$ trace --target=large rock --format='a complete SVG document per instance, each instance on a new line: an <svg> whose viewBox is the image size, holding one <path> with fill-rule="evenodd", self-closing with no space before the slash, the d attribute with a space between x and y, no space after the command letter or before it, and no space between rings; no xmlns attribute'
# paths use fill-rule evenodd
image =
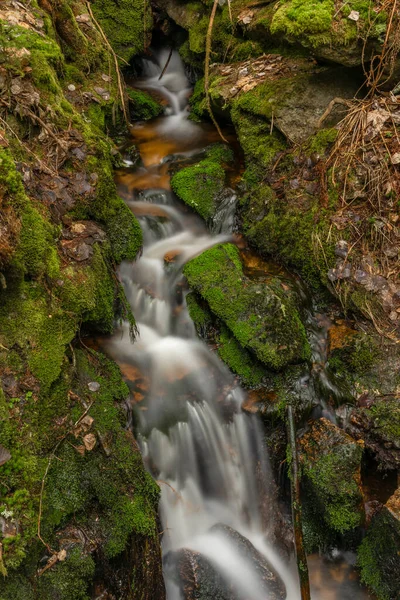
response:
<svg viewBox="0 0 400 600"><path fill-rule="evenodd" d="M391 397L374 399L365 394L365 405L354 409L351 414L349 420L348 430L355 438L364 440L366 447L371 451L378 462L381 469L385 470L400 469L400 399Z"/></svg>
<svg viewBox="0 0 400 600"><path fill-rule="evenodd" d="M328 540L329 532L342 534L351 531L362 523L364 518L364 511L360 472L363 444L356 441L324 417L311 424L310 429L301 437L299 458L302 472L302 480L306 494L305 503L305 532L307 544L312 547L314 543L318 544L318 534L312 529L316 521L324 531L324 538Z"/></svg>
<svg viewBox="0 0 400 600"><path fill-rule="evenodd" d="M241 600L242 596L238 595L237 586L223 577L211 561L200 553L184 548L177 551L168 553L165 559L164 567L167 575L173 579L180 589L184 600ZM260 584L268 600L283 600L286 596L286 590L284 584L268 562L256 549L249 540L230 527L223 525L215 525L211 531L217 535L226 538L230 546L236 550L243 559L251 563L256 575L256 581Z"/></svg>
<svg viewBox="0 0 400 600"><path fill-rule="evenodd" d="M237 128L243 113L271 122L291 142L302 143L318 130L320 120L332 100L339 97L345 99L353 98L360 88L361 80L353 70L344 68L321 68L304 59L293 59L274 54L269 54L256 59L230 65L219 64L213 65L211 69L210 96L217 113L224 107L232 108L232 118ZM331 126L344 116L343 106L336 105L331 112L324 125ZM242 147L243 141L239 127L238 133Z"/></svg>
<svg viewBox="0 0 400 600"><path fill-rule="evenodd" d="M186 265L184 272L190 285L207 303L212 312L223 321L241 345L253 352L262 363L274 369L279 369L290 363L300 362L308 358L310 350L306 337L305 330L295 306L293 298L284 288L279 278L272 277L266 282L252 281L244 275L238 249L231 244L219 244L193 259Z"/></svg>
<svg viewBox="0 0 400 600"><path fill-rule="evenodd" d="M400 594L400 487L374 517L363 541L358 550L358 563L361 569L361 578L374 592L380 600L399 600Z"/></svg>

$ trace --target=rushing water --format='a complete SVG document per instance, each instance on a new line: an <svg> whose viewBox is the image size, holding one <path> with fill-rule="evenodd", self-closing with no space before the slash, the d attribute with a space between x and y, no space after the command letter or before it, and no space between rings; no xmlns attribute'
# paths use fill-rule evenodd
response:
<svg viewBox="0 0 400 600"><path fill-rule="evenodd" d="M216 243L229 240L236 200L234 192L226 190L211 234L200 219L182 206L170 191L168 170L172 163L186 160L216 138L213 131L187 120L187 100L190 90L179 56L174 53L164 76L158 79L168 53L159 56L159 63L145 61L145 79L137 84L155 91L167 101L165 116L150 124L136 125L132 133L140 151L142 164L134 169L128 168L119 174L119 184L128 204L140 221L144 238L143 254L138 262L121 264L120 275L138 324L139 338L131 344L127 325L122 327L107 343L107 350L119 363L132 384L139 442L146 465L161 486L160 516L162 521L166 587L169 600L179 600L181 596L179 579L180 549L186 548L192 558L201 555L229 588L237 600L263 600L281 597L298 600L299 592L292 565L285 561L268 540L274 511L273 486L260 424L257 415L246 414L241 409L245 394L226 367L197 336L187 310L185 300L186 289L181 268L190 259ZM319 572L313 593L313 600L367 598L357 582L345 576L337 596L338 586L329 574L331 566L323 571L314 566L321 563L316 558L311 564L311 574ZM242 551L247 539L255 547L246 554ZM264 576L266 567L274 576L269 580ZM134 390L138 375L141 385ZM321 573L326 582L321 589Z"/></svg>

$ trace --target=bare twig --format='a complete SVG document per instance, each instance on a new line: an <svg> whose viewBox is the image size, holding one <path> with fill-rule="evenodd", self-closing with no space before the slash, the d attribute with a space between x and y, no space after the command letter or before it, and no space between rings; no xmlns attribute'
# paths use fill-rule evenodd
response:
<svg viewBox="0 0 400 600"><path fill-rule="evenodd" d="M218 4L218 0L214 0L206 37L205 63L204 86L205 90L207 110L213 123L216 128L218 133L223 141L226 143L228 143L226 139L223 135L221 130L216 120L212 110L211 105L209 90L209 77L210 61L211 49L212 33L215 16Z"/></svg>
<svg viewBox="0 0 400 600"><path fill-rule="evenodd" d="M105 43L109 51L112 55L114 59L115 68L117 76L118 88L120 98L125 121L128 127L131 125L130 122L127 109L124 91L124 87L122 82L122 78L118 62L117 56L109 42L103 30L98 22L95 18L89 1L87 1L86 4L91 18L93 22L97 28Z"/></svg>
<svg viewBox="0 0 400 600"><path fill-rule="evenodd" d="M170 49L170 51L166 62L158 79L159 80L161 80L165 73L168 67L172 56L173 50L172 46Z"/></svg>

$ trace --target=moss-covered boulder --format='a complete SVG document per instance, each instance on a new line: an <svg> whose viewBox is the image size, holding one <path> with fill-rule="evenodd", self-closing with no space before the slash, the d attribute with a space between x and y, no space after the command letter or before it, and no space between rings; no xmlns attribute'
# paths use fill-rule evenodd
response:
<svg viewBox="0 0 400 600"><path fill-rule="evenodd" d="M304 533L307 546L310 551L335 539L335 536L351 532L363 523L364 515L363 499L360 473L363 444L356 441L347 434L325 418L313 422L307 432L300 438L299 461L301 466L302 482L305 493L304 506Z"/></svg>
<svg viewBox="0 0 400 600"><path fill-rule="evenodd" d="M143 90L139 90L131 88L127 91L129 99L129 105L131 118L135 120L149 120L158 116L163 113L163 106L153 98L150 94Z"/></svg>
<svg viewBox="0 0 400 600"><path fill-rule="evenodd" d="M149 0L140 1L142 0L95 0L92 4L92 8L95 18L101 25L110 43L117 55L124 63L128 62L136 55L146 50L151 40L151 35L153 23L152 11Z"/></svg>
<svg viewBox="0 0 400 600"><path fill-rule="evenodd" d="M211 311L223 321L240 345L254 353L260 361L271 368L278 369L290 363L306 360L309 356L309 348L304 328L296 309L293 300L283 288L279 279L271 278L268 283L262 284L253 282L244 275L238 249L230 244L219 244L193 259L185 266L184 271L190 286L206 301Z"/></svg>
<svg viewBox="0 0 400 600"><path fill-rule="evenodd" d="M370 587L379 600L399 600L400 595L400 490L399 488L374 517L363 541L358 549L358 565L361 570L361 580Z"/></svg>
<svg viewBox="0 0 400 600"><path fill-rule="evenodd" d="M171 187L178 197L197 212L204 220L210 221L216 212L219 198L224 188L226 176L223 165L232 160L232 152L220 143L211 147L206 153L206 157L196 164L184 168L175 173L171 179Z"/></svg>

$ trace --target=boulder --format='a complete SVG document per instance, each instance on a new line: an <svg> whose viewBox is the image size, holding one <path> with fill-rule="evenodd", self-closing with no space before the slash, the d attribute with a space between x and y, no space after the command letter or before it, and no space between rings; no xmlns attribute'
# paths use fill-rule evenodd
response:
<svg viewBox="0 0 400 600"><path fill-rule="evenodd" d="M393 397L382 397L380 398L368 398L368 402L364 402L367 406L360 406L352 410L349 419L348 431L356 439L362 439L365 443L366 448L370 450L379 464L380 469L387 470L396 469L400 469L400 399Z"/></svg>
<svg viewBox="0 0 400 600"><path fill-rule="evenodd" d="M191 288L203 298L212 312L225 323L240 345L254 353L259 360L270 368L279 369L289 364L303 361L309 358L310 352L304 328L294 303L293 296L283 287L280 278L272 277L266 282L252 281L244 275L238 249L233 244L219 244L191 260L183 269Z"/></svg>
<svg viewBox="0 0 400 600"><path fill-rule="evenodd" d="M311 548L314 542L318 545L317 536L313 528L316 521L323 530L322 539L327 540L330 532L334 535L352 531L364 521L364 511L360 472L363 449L363 443L355 440L327 419L322 418L311 423L309 430L300 438L299 459L301 467L303 488L305 492L305 538Z"/></svg>
<svg viewBox="0 0 400 600"><path fill-rule="evenodd" d="M223 577L210 560L200 553L186 548L176 551L172 551L167 554L164 560L164 569L166 573L179 587L184 600L235 600L242 600L242 596L239 595L234 584ZM244 559L251 562L262 588L269 600L282 600L286 598L286 590L284 584L268 562L256 549L251 542L229 526L218 524L211 529L212 533L226 538L230 545L235 548Z"/></svg>

